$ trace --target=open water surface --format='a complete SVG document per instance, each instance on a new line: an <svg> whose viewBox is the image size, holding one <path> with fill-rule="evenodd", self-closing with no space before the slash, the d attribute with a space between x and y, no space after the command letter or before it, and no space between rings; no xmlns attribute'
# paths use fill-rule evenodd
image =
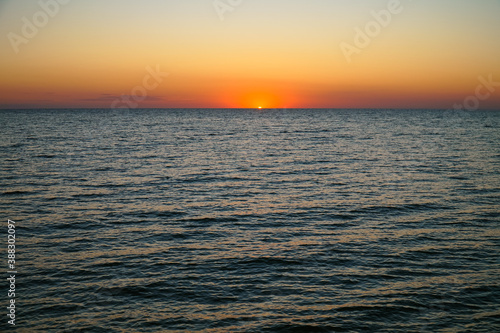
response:
<svg viewBox="0 0 500 333"><path fill-rule="evenodd" d="M256 332L500 332L500 112L462 112L414 110L119 110L0 110L0 209L6 232L7 218L17 222L16 329L28 332L151 332L159 331ZM3 327L7 328L7 295L3 296Z"/></svg>

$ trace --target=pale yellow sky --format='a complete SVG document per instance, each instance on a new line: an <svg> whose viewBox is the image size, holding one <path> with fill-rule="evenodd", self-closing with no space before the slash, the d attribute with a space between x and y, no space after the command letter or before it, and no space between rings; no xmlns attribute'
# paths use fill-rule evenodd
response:
<svg viewBox="0 0 500 333"><path fill-rule="evenodd" d="M17 1L2 0L0 8L0 72L0 107L109 107L113 99L134 94L149 74L146 68L159 68L168 75L140 102L142 107L257 107L259 103L264 107L429 107L444 108L473 94L480 83L477 77L491 77L500 83L500 43L497 36L500 31L500 1L492 0L473 1L347 0L245 0L232 7L227 0L146 0L142 1L120 0L45 0L47 7L34 0ZM487 99L481 101L483 108L500 107L500 89L495 89Z"/></svg>

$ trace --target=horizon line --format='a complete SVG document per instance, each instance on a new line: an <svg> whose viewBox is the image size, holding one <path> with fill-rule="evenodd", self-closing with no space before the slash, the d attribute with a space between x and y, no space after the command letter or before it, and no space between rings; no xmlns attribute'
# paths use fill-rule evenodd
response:
<svg viewBox="0 0 500 333"><path fill-rule="evenodd" d="M259 108L239 108L217 107L162 107L154 108L150 107L140 108L141 107L126 109L128 108L90 107L0 107L0 111L31 110L66 110L70 109L79 110L98 110L121 111L146 110L255 110L259 111L270 110L300 110L304 109L319 110L411 110L444 111L454 111L458 112L463 111L469 112L482 111L500 111L500 107L496 108L488 108L472 110L448 108L430 107L426 108L402 107L367 107L359 108L351 107L353 108L345 107L341 108L337 107L297 107Z"/></svg>

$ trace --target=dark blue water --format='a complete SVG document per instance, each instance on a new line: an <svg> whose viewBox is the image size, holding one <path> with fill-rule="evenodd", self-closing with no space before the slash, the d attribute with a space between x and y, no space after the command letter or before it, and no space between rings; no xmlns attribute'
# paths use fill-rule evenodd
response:
<svg viewBox="0 0 500 333"><path fill-rule="evenodd" d="M17 221L17 329L48 332L151 332L156 331L259 332L492 332L500 331L500 112L455 113L444 111L372 110L146 110L119 111L99 110L0 110L0 201L1 219ZM2 327L7 328L5 313Z"/></svg>

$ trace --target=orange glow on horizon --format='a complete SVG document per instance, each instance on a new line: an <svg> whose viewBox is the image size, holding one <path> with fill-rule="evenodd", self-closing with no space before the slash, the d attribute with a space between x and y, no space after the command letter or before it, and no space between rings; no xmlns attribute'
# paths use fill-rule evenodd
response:
<svg viewBox="0 0 500 333"><path fill-rule="evenodd" d="M299 94L285 84L281 83L275 84L277 83L261 82L263 83L255 83L251 85L234 83L230 89L224 89L224 94L218 98L221 103L227 107L232 108L266 109L287 108L300 107L300 104L297 102Z"/></svg>
<svg viewBox="0 0 500 333"><path fill-rule="evenodd" d="M276 95L272 93L264 92L257 92L245 94L241 97L240 102L241 107L248 108L276 108L280 107L282 103L281 98Z"/></svg>

